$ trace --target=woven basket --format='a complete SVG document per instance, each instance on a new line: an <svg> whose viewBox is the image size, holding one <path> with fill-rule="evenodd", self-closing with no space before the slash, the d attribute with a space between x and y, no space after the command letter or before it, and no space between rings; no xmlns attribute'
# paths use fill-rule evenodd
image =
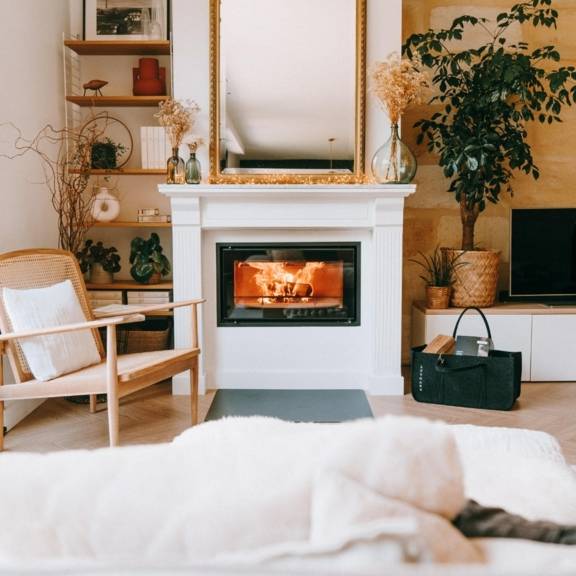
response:
<svg viewBox="0 0 576 576"><path fill-rule="evenodd" d="M449 307L450 303L451 287L437 286L426 286L426 307L430 309L445 309Z"/></svg>
<svg viewBox="0 0 576 576"><path fill-rule="evenodd" d="M457 307L466 307L470 306L483 307L490 307L495 303L497 292L500 252L491 250L479 251L466 251L446 249L449 253L448 258L457 258L458 265L454 273L454 279L452 287L451 305Z"/></svg>
<svg viewBox="0 0 576 576"><path fill-rule="evenodd" d="M148 326L137 326L124 330L125 346L124 347L125 353L145 352L168 349L170 342L170 323L160 321Z"/></svg>

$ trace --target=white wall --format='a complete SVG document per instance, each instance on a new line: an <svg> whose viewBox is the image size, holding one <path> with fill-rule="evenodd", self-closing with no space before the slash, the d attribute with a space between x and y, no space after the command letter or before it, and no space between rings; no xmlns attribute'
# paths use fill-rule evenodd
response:
<svg viewBox="0 0 576 576"><path fill-rule="evenodd" d="M69 28L69 9L68 0L0 0L0 67L2 78L2 87L0 91L0 124L10 121L20 128L24 136L33 136L43 125L50 123L57 128L64 125L62 58L62 33ZM51 206L49 192L42 183L43 176L39 159L32 153L15 160L0 159L0 253L12 250L33 247L53 247L57 245L57 233L56 216ZM22 413L31 411L38 403L8 403L6 410L6 423L9 428L22 417ZM6 151L7 142L14 133L5 127L0 130L0 150Z"/></svg>
<svg viewBox="0 0 576 576"><path fill-rule="evenodd" d="M210 81L209 70L210 42L209 25L209 0L172 0L173 60L174 94L177 99L194 99L201 108L196 133L203 134L207 143L209 132ZM383 59L392 52L400 52L401 38L402 0L367 0L368 21L367 26L367 69L376 61ZM386 114L380 109L374 99L367 93L366 154L366 168L368 169L373 153L388 139L389 123ZM206 146L197 154L204 168L203 175L205 181L208 174L208 147Z"/></svg>

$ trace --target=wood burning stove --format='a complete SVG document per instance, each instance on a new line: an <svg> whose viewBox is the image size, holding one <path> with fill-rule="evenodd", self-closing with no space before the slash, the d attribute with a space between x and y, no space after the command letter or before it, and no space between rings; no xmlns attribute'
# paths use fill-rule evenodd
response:
<svg viewBox="0 0 576 576"><path fill-rule="evenodd" d="M356 326L360 324L360 243L295 243L217 244L218 326L258 326L316 325Z"/></svg>

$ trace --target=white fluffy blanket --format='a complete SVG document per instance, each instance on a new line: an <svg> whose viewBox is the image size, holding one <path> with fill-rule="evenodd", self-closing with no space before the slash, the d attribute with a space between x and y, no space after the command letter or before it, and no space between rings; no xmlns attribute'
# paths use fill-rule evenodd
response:
<svg viewBox="0 0 576 576"><path fill-rule="evenodd" d="M477 551L448 522L462 507L465 499L458 453L448 426L412 418L389 417L337 425L294 424L266 418L230 419L208 423L189 430L170 445L135 447L111 450L63 452L43 455L11 453L0 454L0 509L3 517L15 520L0 523L0 561L42 559L93 559L101 561L198 562L222 565L266 562L284 566L305 555L317 563L348 559L352 563L400 562L406 558L464 562L479 559ZM443 533L441 542L435 535Z"/></svg>

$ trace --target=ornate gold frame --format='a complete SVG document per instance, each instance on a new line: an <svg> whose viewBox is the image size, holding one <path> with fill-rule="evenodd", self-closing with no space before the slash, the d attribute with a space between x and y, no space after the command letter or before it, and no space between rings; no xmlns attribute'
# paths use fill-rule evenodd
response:
<svg viewBox="0 0 576 576"><path fill-rule="evenodd" d="M354 173L348 174L289 174L222 174L219 167L220 149L220 113L219 109L220 93L219 79L220 75L220 0L210 0L210 144L209 148L210 164L209 182L215 184L348 184L365 182L364 168L366 77L366 0L356 0L356 111Z"/></svg>

